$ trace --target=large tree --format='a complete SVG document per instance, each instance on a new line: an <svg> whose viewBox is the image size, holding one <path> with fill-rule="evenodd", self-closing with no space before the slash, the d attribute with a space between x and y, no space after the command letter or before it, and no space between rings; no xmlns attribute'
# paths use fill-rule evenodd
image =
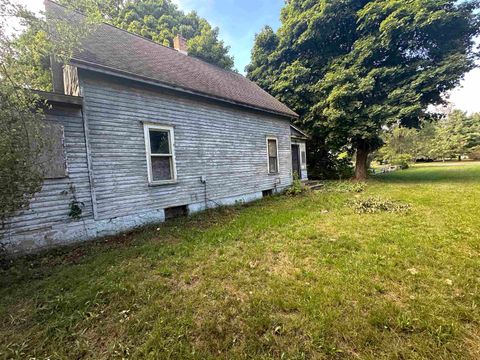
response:
<svg viewBox="0 0 480 360"><path fill-rule="evenodd" d="M368 154L381 145L380 134L382 127L398 123L408 126L417 126L421 120L430 117L426 110L429 105L443 103L442 95L457 85L465 72L473 68L475 57L473 38L479 33L479 18L476 11L479 7L478 1L430 0L292 0L282 9L280 29L275 33L267 27L257 37L252 53L252 62L247 68L248 76L301 114L301 122L311 134L314 146L324 146L330 154L345 148L356 153L356 179L366 179ZM320 160L313 157L314 167Z"/></svg>
<svg viewBox="0 0 480 360"><path fill-rule="evenodd" d="M176 35L180 35L187 39L187 44L189 55L199 58L226 69L232 69L234 65L234 59L229 54L229 49L219 37L219 28L214 28L203 18L199 17L197 13L193 11L186 14L182 11L170 0L66 0L59 0L60 3L74 9L96 16L100 16L106 21L114 25L152 40L166 46L173 46L173 40Z"/></svg>

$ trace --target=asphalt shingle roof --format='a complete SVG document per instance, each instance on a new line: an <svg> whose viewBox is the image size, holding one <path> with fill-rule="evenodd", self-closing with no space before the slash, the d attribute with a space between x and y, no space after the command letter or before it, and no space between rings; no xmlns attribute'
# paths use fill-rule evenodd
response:
<svg viewBox="0 0 480 360"><path fill-rule="evenodd" d="M155 83L194 93L198 95L211 97L224 101L258 109L291 117L297 117L296 113L262 89L257 85L240 74L226 70L196 58L182 54L174 49L160 45L149 40L126 31L107 24L100 24L82 40L82 50L74 55L71 62L80 67L85 66L107 70ZM45 0L47 17L72 21L81 21L82 14L70 12L65 8L51 1Z"/></svg>

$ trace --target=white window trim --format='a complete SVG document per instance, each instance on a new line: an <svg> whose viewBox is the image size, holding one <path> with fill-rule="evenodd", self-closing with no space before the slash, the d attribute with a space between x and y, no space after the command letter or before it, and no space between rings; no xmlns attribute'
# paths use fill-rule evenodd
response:
<svg viewBox="0 0 480 360"><path fill-rule="evenodd" d="M153 185L172 184L177 182L176 162L175 153L175 145L174 128L173 126L153 124L154 123L144 123L144 136L145 142L147 163L148 179L149 184ZM171 153L162 155L166 156L171 156L172 160L171 165L171 169L172 179L166 180L160 180L154 181L153 179L151 158L152 156L151 151L150 136L150 129L168 131L169 133L169 142L170 152ZM162 156L160 154L154 154L153 156L158 155Z"/></svg>
<svg viewBox="0 0 480 360"><path fill-rule="evenodd" d="M270 175L276 175L280 173L279 160L278 142L278 138L273 136L267 136L266 139L266 148L267 168L267 173ZM268 144L269 140L275 140L276 146L277 172L270 172L269 148Z"/></svg>

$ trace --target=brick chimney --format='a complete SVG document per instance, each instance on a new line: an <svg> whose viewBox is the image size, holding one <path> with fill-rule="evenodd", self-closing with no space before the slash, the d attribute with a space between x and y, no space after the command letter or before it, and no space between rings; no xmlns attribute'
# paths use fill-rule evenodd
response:
<svg viewBox="0 0 480 360"><path fill-rule="evenodd" d="M176 35L174 39L174 49L185 55L188 55L187 48L187 42L185 38L180 35Z"/></svg>

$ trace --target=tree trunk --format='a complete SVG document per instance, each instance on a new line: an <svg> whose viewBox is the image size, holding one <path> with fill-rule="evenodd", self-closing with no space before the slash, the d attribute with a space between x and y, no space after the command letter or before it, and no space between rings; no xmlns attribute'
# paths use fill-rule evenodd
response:
<svg viewBox="0 0 480 360"><path fill-rule="evenodd" d="M369 150L368 144L364 142L360 142L357 146L356 154L355 175L355 179L358 181L363 181L367 179L367 164L368 160Z"/></svg>

